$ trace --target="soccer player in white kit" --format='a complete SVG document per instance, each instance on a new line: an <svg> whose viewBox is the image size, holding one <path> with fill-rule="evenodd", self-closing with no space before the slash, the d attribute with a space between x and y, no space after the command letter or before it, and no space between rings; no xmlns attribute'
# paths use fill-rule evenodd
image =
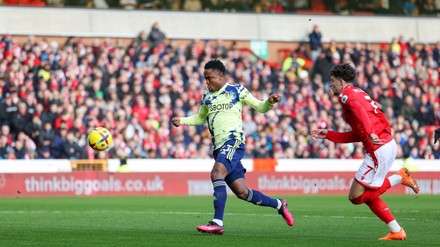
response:
<svg viewBox="0 0 440 247"><path fill-rule="evenodd" d="M268 111L277 103L281 100L280 94L271 94L267 100L263 101L256 99L246 88L241 85L233 85L227 82L225 77L226 69L223 63L218 60L211 60L205 64L204 71L204 75L208 90L204 92L199 112L194 115L183 118L175 117L172 120L173 125L177 127L183 125L199 125L207 123L213 142L214 157L215 162L211 172L211 179L214 190L214 215L213 220L204 225L197 226L197 230L205 233L220 234L224 234L223 218L227 195L226 190L226 185L228 185L237 197L260 206L266 206L275 208L289 226L293 226L294 222L293 216L287 208L287 203L285 199L278 199L269 197L257 190L246 187L245 174L246 171L242 165L241 160L245 154L244 135L242 125L242 109L244 104L248 104L260 113L264 113Z"/></svg>

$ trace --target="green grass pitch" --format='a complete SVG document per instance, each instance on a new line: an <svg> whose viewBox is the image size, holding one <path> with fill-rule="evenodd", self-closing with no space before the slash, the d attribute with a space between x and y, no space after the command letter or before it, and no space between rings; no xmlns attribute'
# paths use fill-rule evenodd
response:
<svg viewBox="0 0 440 247"><path fill-rule="evenodd" d="M172 197L164 196L118 197L29 198L0 198L0 246L189 246L193 247L204 246L374 246L440 246L440 196L416 195L391 195L382 197L388 204L397 220L406 230L408 237L407 241L396 241L384 242L376 240L388 232L387 226L372 214L366 205L353 205L343 196L288 196L289 209L295 214L295 227L288 227L274 209L256 206L238 199L233 196L228 197L225 218L225 236L202 234L196 231L195 226L206 222L212 218L212 198L207 196Z"/></svg>

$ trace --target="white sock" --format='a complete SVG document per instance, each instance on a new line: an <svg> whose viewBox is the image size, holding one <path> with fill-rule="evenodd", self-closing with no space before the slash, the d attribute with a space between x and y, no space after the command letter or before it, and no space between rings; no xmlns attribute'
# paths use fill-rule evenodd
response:
<svg viewBox="0 0 440 247"><path fill-rule="evenodd" d="M387 224L391 232L399 232L401 229L400 225L398 224L396 220L394 220L392 221Z"/></svg>
<svg viewBox="0 0 440 247"><path fill-rule="evenodd" d="M282 204L282 202L278 199L277 198L278 205L277 206L277 210L279 210L281 208Z"/></svg>
<svg viewBox="0 0 440 247"><path fill-rule="evenodd" d="M391 186L392 187L401 183L402 181L402 177L400 175L396 174L392 175L389 177L388 178L390 182Z"/></svg>
<svg viewBox="0 0 440 247"><path fill-rule="evenodd" d="M219 225L219 226L223 226L223 221L218 219L213 219L212 221Z"/></svg>

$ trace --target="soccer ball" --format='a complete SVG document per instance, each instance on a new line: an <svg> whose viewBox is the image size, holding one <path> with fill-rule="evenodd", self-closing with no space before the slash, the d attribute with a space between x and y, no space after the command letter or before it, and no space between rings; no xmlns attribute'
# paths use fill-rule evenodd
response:
<svg viewBox="0 0 440 247"><path fill-rule="evenodd" d="M102 127L96 127L91 130L88 137L89 146L93 149L97 151L105 151L109 149L111 147L112 143L112 136L111 134L106 128Z"/></svg>

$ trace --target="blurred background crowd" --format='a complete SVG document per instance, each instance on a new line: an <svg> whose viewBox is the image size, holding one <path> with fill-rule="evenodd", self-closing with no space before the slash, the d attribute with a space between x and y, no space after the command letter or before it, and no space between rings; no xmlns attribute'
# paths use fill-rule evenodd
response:
<svg viewBox="0 0 440 247"><path fill-rule="evenodd" d="M228 12L280 13L305 13L355 15L395 15L418 16L434 16L439 14L440 0L335 0L0 0L0 5L15 6L33 6L95 8L104 9L115 8L133 10L133 9L160 10L191 11Z"/></svg>
<svg viewBox="0 0 440 247"><path fill-rule="evenodd" d="M308 131L313 128L328 128L340 131L348 131L349 127L342 119L341 106L329 90L329 68L340 63L352 63L359 71L355 84L369 93L389 119L398 145L398 158L440 159L440 143L433 145L433 130L440 126L440 81L439 76L440 44L415 44L413 39L401 36L382 44L356 43L338 43L334 40L324 41L317 25L310 34L308 43L299 43L288 52L281 64L270 63L240 49L236 43L217 40L193 40L186 43L168 39L157 22L149 31L142 31L130 43L120 44L110 39L96 39L88 45L82 38L69 38L62 42L29 36L25 42L17 42L9 35L2 35L0 45L0 159L68 158L72 159L123 158L211 158L211 136L205 126L173 128L170 119L174 116L186 116L197 112L204 89L203 66L209 59L220 58L228 69L227 81L243 84L256 98L265 99L273 92L280 92L284 99L272 110L265 114L258 113L246 105L243 110L243 125L246 137L246 158L363 158L362 143L340 144L310 138ZM113 133L114 147L108 152L96 152L87 146L87 133L95 126L104 126Z"/></svg>

